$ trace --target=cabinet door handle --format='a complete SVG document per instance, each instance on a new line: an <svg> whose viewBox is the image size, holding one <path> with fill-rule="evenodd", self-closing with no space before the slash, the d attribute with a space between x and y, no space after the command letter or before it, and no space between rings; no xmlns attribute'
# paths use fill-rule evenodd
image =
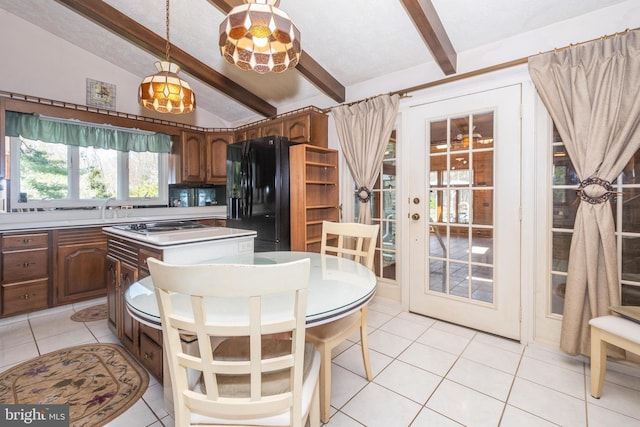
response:
<svg viewBox="0 0 640 427"><path fill-rule="evenodd" d="M22 240L22 243L25 244L29 244L31 241L31 239L26 238Z"/></svg>
<svg viewBox="0 0 640 427"><path fill-rule="evenodd" d="M123 280L127 281L129 277L129 274L128 273L124 273L121 275Z"/></svg>
<svg viewBox="0 0 640 427"><path fill-rule="evenodd" d="M153 360L153 353L147 353L145 352L143 356L144 359L147 360Z"/></svg>
<svg viewBox="0 0 640 427"><path fill-rule="evenodd" d="M27 293L25 294L24 295L19 298L21 299L28 300L30 297L31 296Z"/></svg>
<svg viewBox="0 0 640 427"><path fill-rule="evenodd" d="M29 266L33 264L34 263L31 263L27 261L26 261L21 265L25 268L28 268Z"/></svg>

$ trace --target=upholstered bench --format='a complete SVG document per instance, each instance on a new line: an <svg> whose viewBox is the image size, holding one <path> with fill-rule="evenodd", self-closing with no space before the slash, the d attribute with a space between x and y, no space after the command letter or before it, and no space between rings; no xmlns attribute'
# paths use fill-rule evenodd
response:
<svg viewBox="0 0 640 427"><path fill-rule="evenodd" d="M606 368L607 344L611 344L636 354L640 354L640 323L628 319L617 315L609 315L594 318L589 321L591 328L591 388L590 393L595 398L601 398Z"/></svg>

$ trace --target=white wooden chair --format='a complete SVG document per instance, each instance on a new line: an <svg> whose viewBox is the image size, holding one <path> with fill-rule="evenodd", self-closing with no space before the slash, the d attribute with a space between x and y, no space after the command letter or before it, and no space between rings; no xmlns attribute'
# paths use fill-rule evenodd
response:
<svg viewBox="0 0 640 427"><path fill-rule="evenodd" d="M304 426L308 418L311 427L320 426L318 382L320 355L313 345L304 342L307 293L310 264L308 259L283 264L263 265L202 264L198 265L171 265L150 257L148 262L160 310L165 350L171 381L176 426L209 425ZM191 334L197 336L197 354L187 354L181 343L180 334Z"/></svg>
<svg viewBox="0 0 640 427"><path fill-rule="evenodd" d="M590 394L595 398L600 398L602 394L606 370L607 356L607 344L613 345L635 354L640 355L640 323L628 319L620 316L612 315L593 318L589 321L591 333L590 370L591 381L590 386Z"/></svg>
<svg viewBox="0 0 640 427"><path fill-rule="evenodd" d="M364 305L361 309L347 316L328 323L307 329L307 341L312 343L320 350L322 361L320 371L320 406L321 420L326 424L329 420L331 395L331 355L332 349L345 340L356 330L360 329L360 335L363 361L367 380L372 381L368 344L367 319L367 305ZM329 254L353 259L372 269L374 261L375 248L380 225L370 225L355 223L340 223L324 221L322 229L321 253Z"/></svg>

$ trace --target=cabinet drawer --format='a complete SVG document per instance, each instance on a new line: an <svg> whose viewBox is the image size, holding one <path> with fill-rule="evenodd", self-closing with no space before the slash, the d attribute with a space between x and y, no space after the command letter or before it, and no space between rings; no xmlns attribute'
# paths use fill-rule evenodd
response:
<svg viewBox="0 0 640 427"><path fill-rule="evenodd" d="M11 249L15 249L39 247L48 247L48 233L39 233L37 234L26 234L4 235L2 237L2 246L3 250Z"/></svg>
<svg viewBox="0 0 640 427"><path fill-rule="evenodd" d="M44 309L48 307L48 279L38 280L2 285L2 315L10 315Z"/></svg>
<svg viewBox="0 0 640 427"><path fill-rule="evenodd" d="M144 333L140 334L140 359L145 367L149 370L151 374L161 381L162 381L163 367L163 348L157 344Z"/></svg>
<svg viewBox="0 0 640 427"><path fill-rule="evenodd" d="M35 249L7 252L3 252L2 280L5 282L12 282L47 277L48 273L48 249L45 248L41 249Z"/></svg>
<svg viewBox="0 0 640 427"><path fill-rule="evenodd" d="M144 324L140 323L140 332L145 335L159 345L162 345L163 341L162 334L162 330L153 328Z"/></svg>
<svg viewBox="0 0 640 427"><path fill-rule="evenodd" d="M140 248L138 258L138 262L139 268L143 269L148 270L147 259L151 257L162 260L162 252L155 251L147 249Z"/></svg>

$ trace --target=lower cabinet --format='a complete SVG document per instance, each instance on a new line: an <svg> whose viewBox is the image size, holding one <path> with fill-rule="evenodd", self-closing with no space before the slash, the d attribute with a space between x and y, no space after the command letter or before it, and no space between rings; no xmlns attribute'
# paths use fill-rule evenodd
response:
<svg viewBox="0 0 640 427"><path fill-rule="evenodd" d="M155 329L143 324L139 324L139 353L140 359L144 366L157 378L161 380L163 375L163 358L162 335L162 331L158 329Z"/></svg>
<svg viewBox="0 0 640 427"><path fill-rule="evenodd" d="M162 382L163 373L162 350L162 330L155 329L140 323L132 318L126 308L124 296L126 291L131 284L149 275L147 264L147 258L152 257L162 259L162 252L146 247L137 245L127 240L109 237L108 242L108 254L106 258L106 263L108 318L108 324L113 333L117 335L124 347L139 360L158 381Z"/></svg>
<svg viewBox="0 0 640 427"><path fill-rule="evenodd" d="M131 317L124 304L124 294L131 284L138 280L138 267L124 263L122 263L120 267L120 292L118 297L121 306L120 310L121 322L122 325L119 337L125 347L135 354L137 353L138 341L138 323Z"/></svg>
<svg viewBox="0 0 640 427"><path fill-rule="evenodd" d="M7 316L39 310L49 307L50 268L49 264L50 244L48 232L39 232L37 233L10 233L2 235L0 241L1 250L0 255L1 291L0 295L1 305L1 316Z"/></svg>
<svg viewBox="0 0 640 427"><path fill-rule="evenodd" d="M107 244L106 237L102 232L101 226L90 228L66 229L53 231L53 242L56 249L55 253L54 280L53 287L54 291L54 305L62 305L99 297L105 295L107 278L106 271L106 264Z"/></svg>

